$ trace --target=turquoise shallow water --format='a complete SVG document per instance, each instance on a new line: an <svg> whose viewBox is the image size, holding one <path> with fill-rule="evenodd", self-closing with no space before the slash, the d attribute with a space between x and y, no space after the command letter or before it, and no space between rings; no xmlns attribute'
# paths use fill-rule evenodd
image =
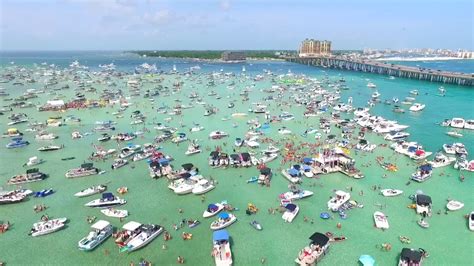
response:
<svg viewBox="0 0 474 266"><path fill-rule="evenodd" d="M314 231L325 232L330 231L348 237L346 241L332 244L330 253L322 260L321 265L356 265L360 254L371 254L379 265L395 265L402 247L423 247L431 256L425 261L427 265L470 265L473 261L473 233L468 230L464 215L473 210L473 173L465 173L465 182L459 182L459 172L449 167L436 169L432 178L424 183L405 185L417 165L406 157L394 154L389 148L379 147L371 154L350 152L366 177L357 181L340 174L330 174L314 180L305 179L302 187L314 191L315 195L298 203L301 211L293 223L285 224L279 214L268 215L266 209L278 206L278 194L287 191L287 182L276 172L269 189L244 182L257 173L257 169L211 169L207 167L207 151L195 156L188 157L184 155L187 145L162 144L164 152L173 156L175 167L189 161L198 166L204 176L216 178L219 183L216 189L207 194L204 203L195 195L177 196L168 189L166 180L150 180L145 161L134 163L135 168L126 167L101 175L67 180L63 174L69 169L77 166L92 153L91 143L97 143L98 133L78 140L71 140L70 133L76 130L84 132L93 130L95 121L109 119L116 108L107 107L102 109L71 110L66 113L38 112L33 109L20 109L36 120L44 122L49 116L74 114L84 119L80 125L74 124L47 130L61 136L54 143L65 144L66 148L58 152L40 153L35 150L49 142L37 142L31 132L24 137L32 143L26 148L10 150L4 148L8 140L0 138L0 185L4 185L10 176L25 171L21 166L30 156L38 155L48 162L38 167L51 176L44 181L23 186L35 190L52 187L58 191L52 196L42 199L31 198L27 201L19 204L0 206L0 220L9 220L14 224L10 231L0 235L0 260L12 265L51 264L94 264L125 265L144 257L157 265L174 265L178 255L184 256L187 265L212 265L210 220L200 219L202 224L193 229L184 229L194 235L192 241L183 241L180 237L182 230L174 231L171 226L184 218L200 218L208 203L225 200L242 210L236 212L239 221L227 229L232 237L232 247L235 265L258 265L264 256L267 265L291 265L299 250L308 243L308 238ZM420 91L417 101L427 104L426 110L418 114L396 114L391 111L392 106L377 104L371 112L410 126L411 139L418 141L428 150L435 152L444 144L456 141L445 134L447 129L434 124L446 118L457 117L474 118L472 88L446 85L447 94L444 98L436 95L439 84L401 79L390 80L383 76L318 69L284 62L252 62L245 65L249 75L261 74L263 69L268 69L275 73L284 74L290 69L294 73L320 78L326 75L334 81L343 75L350 90L342 91L342 99L353 96L355 106L364 106L373 91L366 87L367 78L376 83L382 99L404 98L412 88ZM156 99L155 106L174 105L173 99L180 98L187 104L189 93L194 90L220 109L218 115L206 117L202 106L184 110L182 116L173 118L169 125L179 127L180 121L189 127L197 121L207 129L188 135L200 140L204 147L222 146L230 153L234 138L243 136L247 130L246 121L257 116L220 121L232 112L246 112L250 104L267 96L258 90L272 86L268 78L259 82L235 77L236 85L234 91L226 89L229 81L212 88L223 98L219 101L207 96L206 76L202 74L191 79L175 75L165 75L165 85L171 86L178 79L184 81L182 92L169 97ZM126 220L161 224L172 233L174 238L166 243L168 249L162 250L163 240L161 236L146 247L130 254L119 254L113 241L109 240L92 252L80 252L77 248L77 241L87 234L89 229L85 216L92 215L111 221L116 227L121 227L121 222L101 215L98 210L86 208L82 205L95 197L78 199L71 195L87 186L110 181L109 187L112 191L121 186L127 186L130 192L123 196L128 202L124 207L131 213ZM1 73L10 60L28 66L45 61L66 67L74 58L94 69L98 64L115 62L120 70L132 71L134 66L151 59L112 55L86 54L73 55L65 53L60 55L38 55L3 57ZM462 210L440 215L434 214L430 221L431 227L426 230L415 224L418 217L412 210L405 207L412 202L407 197L419 188L433 197L434 211L443 210L448 196L466 203ZM326 210L326 204L334 189L353 188L352 197L366 206L348 211L348 219L320 220L319 213ZM42 216L33 212L33 205L45 203L50 208L45 212L54 217L69 217L68 229L44 237L32 238L27 235L30 226ZM267 135L281 140L275 130L284 124L295 133L302 133L307 126L318 127L319 117L302 119L303 106L277 107L275 103L270 103L269 108L275 116L282 111L291 111L298 119L273 125ZM125 118L116 119L118 132L133 131L141 128L130 126L128 117L133 110L139 109L148 116L147 122L160 122L169 115L156 114L148 100L138 97L131 100L135 105L126 111ZM201 65L201 74L211 71L240 72L242 64L217 64L167 60L157 61L162 70L170 70L174 63L179 70L196 65ZM386 206L382 211L389 216L390 229L384 232L374 228L372 214L379 209L378 204ZM386 198L369 189L373 185L400 188L406 192L400 197ZM399 172L386 172L373 161L378 156L384 156L399 166ZM39 82L25 86L1 85L14 97L29 88L42 88ZM208 132L218 129L230 132L231 138L217 141L208 141ZM470 152L474 151L474 132L463 130L464 136L461 140ZM237 92L255 83L249 102L241 103ZM250 201L261 209L256 216L246 216L243 210ZM151 132L132 142L139 144L151 142L156 133L148 123ZM258 233L248 223L256 218L265 228ZM226 96L238 99L235 109L228 111ZM393 247L390 252L383 252L376 246L388 241ZM400 235L410 236L413 242L408 246L397 241ZM384 143L382 137L370 133L368 140L377 144ZM7 116L0 116L0 131L6 132ZM110 170L110 161L95 165L106 170ZM278 160L268 164L275 171L281 166ZM41 95L34 103L44 103L49 96ZM298 136L296 142L315 142L312 138L305 139ZM59 158L75 156L75 160L63 161ZM110 142L103 147L116 148L115 142ZM86 93L87 98L98 98L94 93ZM315 223L302 221L305 216ZM65 91L64 95L71 96L73 91ZM357 195L359 190L364 190L364 196ZM335 227L339 221L342 225L341 230ZM178 208L183 208L184 214L178 214ZM18 125L23 132L27 125ZM197 79L203 80L203 84L196 84ZM100 90L104 85L94 84ZM149 83L143 88L154 87ZM237 122L237 129L231 126Z"/></svg>

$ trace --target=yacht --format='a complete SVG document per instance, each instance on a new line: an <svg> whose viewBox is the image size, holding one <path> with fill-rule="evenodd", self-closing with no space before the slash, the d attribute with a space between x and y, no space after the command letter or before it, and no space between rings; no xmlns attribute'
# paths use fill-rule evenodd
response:
<svg viewBox="0 0 474 266"><path fill-rule="evenodd" d="M341 190L337 190L336 192L335 190L335 196L334 196L328 201L327 205L329 210L334 211L334 212L338 211L343 204L349 201L350 197L350 194L346 192Z"/></svg>
<svg viewBox="0 0 474 266"><path fill-rule="evenodd" d="M456 160L456 158L447 156L440 152L439 152L435 154L433 161L428 161L428 162L433 168L437 168L447 166L455 162Z"/></svg>
<svg viewBox="0 0 474 266"><path fill-rule="evenodd" d="M99 173L100 171L98 168L94 167L92 163L84 163L78 168L71 169L64 175L68 178L82 177L91 175L95 175Z"/></svg>
<svg viewBox="0 0 474 266"><path fill-rule="evenodd" d="M24 164L27 166L32 166L40 164L46 161L42 159L40 159L36 156L34 156L29 158L27 163Z"/></svg>
<svg viewBox="0 0 474 266"><path fill-rule="evenodd" d="M153 224L141 224L137 222L131 221L121 227L125 230L119 233L118 238L114 241L121 247L119 252L131 252L139 249L145 246L151 242L164 231L163 227L159 225Z"/></svg>
<svg viewBox="0 0 474 266"><path fill-rule="evenodd" d="M91 227L92 229L87 236L81 239L78 243L78 248L81 250L88 251L92 250L106 240L112 235L113 231L113 227L109 222L102 220L97 221L99 222L94 223Z"/></svg>
<svg viewBox="0 0 474 266"><path fill-rule="evenodd" d="M89 202L85 204L85 206L90 207L94 207L105 208L120 205L126 204L126 201L115 196L111 193L103 193L101 198Z"/></svg>
<svg viewBox="0 0 474 266"><path fill-rule="evenodd" d="M391 132L385 135L384 138L385 140L394 141L398 141L403 140L409 136L410 136L410 134L406 132L399 131L397 132Z"/></svg>

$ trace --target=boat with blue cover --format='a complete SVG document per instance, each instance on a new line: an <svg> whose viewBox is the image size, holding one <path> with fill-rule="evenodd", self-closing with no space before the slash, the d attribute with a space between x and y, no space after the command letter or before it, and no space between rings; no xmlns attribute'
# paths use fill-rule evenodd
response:
<svg viewBox="0 0 474 266"><path fill-rule="evenodd" d="M18 137L12 139L11 142L6 145L6 148L10 149L24 147L30 144L28 141L24 140L20 137Z"/></svg>
<svg viewBox="0 0 474 266"><path fill-rule="evenodd" d="M213 233L213 248L212 255L214 258L216 266L229 266L233 264L232 257L232 252L230 246L230 238L229 234L227 230L218 230Z"/></svg>

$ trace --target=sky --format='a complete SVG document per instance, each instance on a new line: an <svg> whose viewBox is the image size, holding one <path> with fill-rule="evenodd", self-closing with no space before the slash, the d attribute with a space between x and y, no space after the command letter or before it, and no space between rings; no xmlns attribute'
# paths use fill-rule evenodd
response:
<svg viewBox="0 0 474 266"><path fill-rule="evenodd" d="M358 49L371 48L382 49L421 48L474 49L473 38L473 26L474 0L286 0L141 0L0 0L0 50L200 50L281 49L296 50L303 39L310 38L332 41L333 49Z"/></svg>

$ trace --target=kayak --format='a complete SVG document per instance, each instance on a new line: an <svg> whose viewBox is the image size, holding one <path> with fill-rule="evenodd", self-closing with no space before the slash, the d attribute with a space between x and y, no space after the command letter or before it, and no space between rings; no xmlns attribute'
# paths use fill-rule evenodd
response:
<svg viewBox="0 0 474 266"><path fill-rule="evenodd" d="M255 176L251 177L251 178L247 180L247 183L253 183L258 181L258 177L256 176Z"/></svg>

